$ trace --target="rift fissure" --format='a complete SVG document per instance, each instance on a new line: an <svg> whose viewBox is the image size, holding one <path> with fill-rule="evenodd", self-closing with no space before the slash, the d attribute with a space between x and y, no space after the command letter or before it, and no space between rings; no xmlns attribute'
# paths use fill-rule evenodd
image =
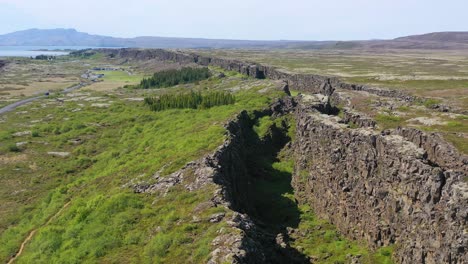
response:
<svg viewBox="0 0 468 264"><path fill-rule="evenodd" d="M330 221L349 238L366 241L371 248L395 245L394 260L399 263L468 263L466 227L468 202L464 197L468 188L464 179L468 171L468 158L462 155L437 135L410 128L380 131L373 129L374 123L351 113L343 117L357 126L351 127L338 116L332 116L333 102L340 101L335 89L356 90L411 101L418 99L396 91L343 83L334 78L304 74L290 74L265 66L218 58L213 58L162 50L143 51L128 49L102 51L115 56L136 59L150 59L169 60L181 63L195 63L205 66L216 66L258 78L285 80L288 86L300 91L317 94L310 96L315 102L300 96L296 101L291 99L272 109L293 113L296 120L295 140L291 147L295 159L292 183L299 204L309 204L318 215ZM247 139L243 135L250 130L252 119L248 118L248 122L242 125L232 126L230 133L236 135L233 151L220 160L223 179L218 181L224 186L226 196L232 203L232 209L250 214L260 228L269 227L266 218L251 201L254 177L261 178L263 174L255 171L259 164L251 160L251 167L244 159L250 155L246 145ZM265 237L271 239L271 235L262 236L260 232L246 229L247 236L261 249ZM247 252L246 264L265 260L266 254L256 254L254 249Z"/></svg>

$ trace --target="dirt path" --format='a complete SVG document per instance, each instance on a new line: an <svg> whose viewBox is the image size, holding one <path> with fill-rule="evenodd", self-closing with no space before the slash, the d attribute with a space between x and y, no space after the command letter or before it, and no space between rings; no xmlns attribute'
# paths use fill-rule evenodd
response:
<svg viewBox="0 0 468 264"><path fill-rule="evenodd" d="M36 232L37 232L38 228L37 228L33 230L32 230L22 243L19 250L18 251L8 262L8 264L11 264L22 254L25 247L28 242L32 239ZM40 227L43 227L49 224L58 217L61 213L71 202L72 201L68 202L55 214L43 225Z"/></svg>

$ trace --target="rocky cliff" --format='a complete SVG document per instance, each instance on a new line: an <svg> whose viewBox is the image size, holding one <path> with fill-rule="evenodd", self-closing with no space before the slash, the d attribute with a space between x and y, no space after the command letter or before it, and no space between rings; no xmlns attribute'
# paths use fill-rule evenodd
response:
<svg viewBox="0 0 468 264"><path fill-rule="evenodd" d="M396 245L394 256L397 263L468 263L466 224L468 209L468 187L465 180L468 161L440 138L412 129L401 129L380 133L369 128L359 128L353 129L342 123L339 117L325 114L312 109L305 104L300 104L296 111L297 129L295 148L296 165L293 184L298 193L298 200L303 203L309 203L319 215L329 220L349 237L356 239L364 239L373 247Z"/></svg>

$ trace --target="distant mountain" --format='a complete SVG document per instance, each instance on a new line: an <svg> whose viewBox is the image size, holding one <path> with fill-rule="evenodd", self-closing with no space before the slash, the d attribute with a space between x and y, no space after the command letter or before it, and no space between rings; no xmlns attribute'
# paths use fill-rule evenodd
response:
<svg viewBox="0 0 468 264"><path fill-rule="evenodd" d="M30 30L19 31L3 35L0 35L0 45L3 46L114 46L125 39L120 39L111 37L92 35L85 33L79 32L74 29L28 29Z"/></svg>
<svg viewBox="0 0 468 264"><path fill-rule="evenodd" d="M3 35L0 35L0 46L84 46L107 47L137 47L160 48L244 48L242 47L253 48L270 47L283 48L304 43L300 41L262 41L240 40L209 39L193 38L148 37L122 38L118 38L106 36L95 35L91 35L87 33L79 32L74 29L30 29L28 30L20 31Z"/></svg>
<svg viewBox="0 0 468 264"><path fill-rule="evenodd" d="M92 35L87 33L79 32L74 29L31 29L2 35L0 35L0 46L84 46L107 47L130 47L153 48L290 48L313 49L468 49L468 32L440 32L418 35L402 37L391 40L338 41L267 41L245 40L210 39L196 38L180 38L158 37L117 38L108 36Z"/></svg>

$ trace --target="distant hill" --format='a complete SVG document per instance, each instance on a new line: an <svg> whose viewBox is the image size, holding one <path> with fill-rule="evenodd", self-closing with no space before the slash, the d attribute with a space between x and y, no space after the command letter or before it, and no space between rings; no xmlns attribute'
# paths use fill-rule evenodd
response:
<svg viewBox="0 0 468 264"><path fill-rule="evenodd" d="M246 40L209 39L197 38L184 38L154 37L150 36L131 38L119 38L107 36L93 35L87 33L79 32L74 29L31 29L2 35L0 35L0 46L84 46L107 47L130 47L153 48L289 48L312 49L453 49L468 49L468 32L441 32L402 37L391 40L338 41L268 41Z"/></svg>
<svg viewBox="0 0 468 264"><path fill-rule="evenodd" d="M436 32L426 34L401 37L389 40L373 40L351 41L339 41L330 44L322 48L337 49L427 49L464 50L468 49L468 32Z"/></svg>
<svg viewBox="0 0 468 264"><path fill-rule="evenodd" d="M436 32L434 33L430 33L426 34L409 36L397 38L394 40L405 41L424 41L445 42L462 43L467 44L468 42L468 32Z"/></svg>
<svg viewBox="0 0 468 264"><path fill-rule="evenodd" d="M136 47L159 48L253 48L270 47L283 48L304 43L300 41L263 41L241 40L208 39L196 38L184 38L154 37L118 38L106 36L92 35L87 33L79 32L74 29L31 29L27 30L2 35L0 35L0 46L85 46L108 47Z"/></svg>

